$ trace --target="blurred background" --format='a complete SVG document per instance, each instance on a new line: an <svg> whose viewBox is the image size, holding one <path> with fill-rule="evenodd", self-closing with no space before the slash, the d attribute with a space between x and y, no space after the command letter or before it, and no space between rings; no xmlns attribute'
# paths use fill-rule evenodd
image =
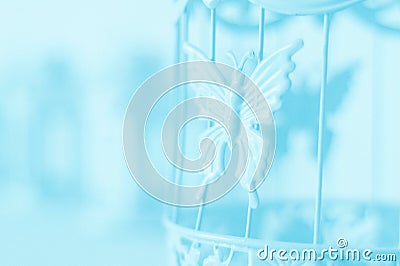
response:
<svg viewBox="0 0 400 266"><path fill-rule="evenodd" d="M173 54L174 22L170 16L173 12L172 5L163 1L46 1L1 1L0 6L0 237L0 265L147 265L162 265L164 252L163 235L160 224L162 205L143 193L130 176L124 160L122 146L122 125L124 113L132 94L144 79L172 62ZM151 253L149 243L156 250ZM152 212L147 211L150 205Z"/></svg>
<svg viewBox="0 0 400 266"><path fill-rule="evenodd" d="M178 10L171 1L57 1L40 0L0 2L0 265L164 265L168 255L162 218L169 209L143 192L132 179L125 163L122 146L122 125L125 109L136 88L150 75L175 61L175 26ZM330 89L327 100L326 196L336 199L382 202L397 206L399 202L400 172L398 167L400 126L398 122L400 91L399 69L400 55L400 10L398 4L376 17L368 16L375 7L373 3L358 13L354 10L341 12L332 21ZM304 39L305 45L296 57L297 69L293 76L293 89L284 96L282 110L276 115L277 131L277 156L269 179L263 186L265 200L310 198L314 196L316 172L316 147L319 77L321 60L319 51L322 39L322 19L317 17L287 18L266 30L266 54L298 38ZM228 23L221 17L217 24L223 33L221 51L234 44L235 33L244 33L257 38L257 31L232 13L227 13ZM207 41L200 33L206 11L199 8L190 35L201 47ZM250 39L243 40L238 50L239 54L252 47ZM376 24L377 19L393 26L394 30ZM398 232L394 232L389 245L396 246ZM224 54L219 53L217 59L228 61Z"/></svg>

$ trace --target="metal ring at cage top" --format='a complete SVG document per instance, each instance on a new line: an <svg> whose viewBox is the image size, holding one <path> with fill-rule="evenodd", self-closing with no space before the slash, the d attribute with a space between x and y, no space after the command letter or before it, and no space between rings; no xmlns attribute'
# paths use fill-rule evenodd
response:
<svg viewBox="0 0 400 266"><path fill-rule="evenodd" d="M217 16L220 23L224 26L231 27L235 27L235 30L242 30L257 29L259 26L259 7L246 0L244 1L231 0L227 0L220 3ZM285 16L283 16L274 12L269 12L265 19L265 25L276 26L280 24L285 20Z"/></svg>

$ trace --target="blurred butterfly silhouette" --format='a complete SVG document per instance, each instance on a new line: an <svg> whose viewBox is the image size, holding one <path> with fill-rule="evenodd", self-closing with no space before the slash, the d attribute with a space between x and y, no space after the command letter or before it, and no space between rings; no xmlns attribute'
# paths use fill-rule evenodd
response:
<svg viewBox="0 0 400 266"><path fill-rule="evenodd" d="M352 11L354 11L355 15L360 18L365 22L371 25L376 27L380 30L386 31L393 34L400 34L400 19L399 21L400 13L400 1L396 0L371 0L355 7Z"/></svg>
<svg viewBox="0 0 400 266"><path fill-rule="evenodd" d="M311 87L306 80L301 83L296 85L292 90L290 90L282 96L283 104L281 109L276 118L280 122L276 126L277 133L275 159L286 155L289 149L288 142L289 136L294 132L306 132L310 137L310 139L316 140L318 131L319 97L319 91L307 89ZM345 100L349 92L354 73L357 66L356 63L353 63L330 76L325 94L326 98L325 105L327 118L339 111L342 104ZM327 126L324 132L324 152L323 156L325 157L329 154L334 135L334 131ZM314 141L311 150L316 151L318 142ZM317 152L312 152L315 157Z"/></svg>

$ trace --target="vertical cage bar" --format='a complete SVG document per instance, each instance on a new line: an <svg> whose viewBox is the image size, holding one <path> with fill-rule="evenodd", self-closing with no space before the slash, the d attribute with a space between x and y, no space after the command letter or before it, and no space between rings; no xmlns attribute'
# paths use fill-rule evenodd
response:
<svg viewBox="0 0 400 266"><path fill-rule="evenodd" d="M322 200L323 178L323 169L324 165L323 154L324 130L325 124L325 92L327 85L328 63L329 34L330 32L330 17L329 13L324 15L323 38L323 63L321 85L320 93L319 114L318 137L318 150L317 154L318 168L318 174L317 189L315 207L314 223L313 244L318 244L320 235Z"/></svg>
<svg viewBox="0 0 400 266"><path fill-rule="evenodd" d="M246 224L245 237L245 238L249 238L250 234L251 224L252 213L252 209L250 205L251 204L248 204Z"/></svg>
<svg viewBox="0 0 400 266"><path fill-rule="evenodd" d="M263 59L264 55L265 35L265 14L266 12L265 8L261 7L260 12L259 31L259 61L260 63Z"/></svg>
<svg viewBox="0 0 400 266"><path fill-rule="evenodd" d="M203 204L199 207L196 220L195 230L197 231L200 230L202 218L203 210L204 206Z"/></svg>
<svg viewBox="0 0 400 266"><path fill-rule="evenodd" d="M182 45L181 38L182 34L181 27L181 18L179 18L175 25L175 63L179 63L181 58L182 51L181 49Z"/></svg>
<svg viewBox="0 0 400 266"><path fill-rule="evenodd" d="M399 210L399 217L398 224L399 222L398 231L398 237L397 254L399 254L400 254L400 208ZM396 265L399 266L400 266L400 257L398 257L396 258L397 262ZM396 255L398 256L400 255Z"/></svg>
<svg viewBox="0 0 400 266"><path fill-rule="evenodd" d="M214 8L212 9L210 9L210 22L211 26L210 35L210 48L211 52L210 59L211 61L215 61L216 53L216 9Z"/></svg>
<svg viewBox="0 0 400 266"><path fill-rule="evenodd" d="M245 239L248 239L250 236L251 223L252 217L252 209L249 201L247 212L246 225L245 235ZM251 253L249 251L248 256L248 266L249 266L253 265Z"/></svg>
<svg viewBox="0 0 400 266"><path fill-rule="evenodd" d="M182 48L184 42L185 44L188 40L188 27L189 19L188 10L188 6L186 6L183 12L176 25L176 58L177 62L187 61L187 56L183 53ZM181 183L182 173L175 168L174 168L173 172L174 180L175 185ZM177 223L179 218L178 215L178 207L172 207L171 222ZM187 94L185 90L182 96L184 99L187 98ZM186 134L182 131L182 137L186 139ZM183 145L182 150L185 150L185 141L183 141ZM178 192L179 191L175 191L175 196L179 197Z"/></svg>
<svg viewBox="0 0 400 266"><path fill-rule="evenodd" d="M187 43L189 38L189 3L184 10L183 14L182 15L182 44L185 43ZM187 57L186 53L182 53L182 60L185 61L187 60Z"/></svg>
<svg viewBox="0 0 400 266"><path fill-rule="evenodd" d="M176 36L175 43L175 63L179 63L181 60L182 53L181 49L182 45L182 15L178 20L175 26L176 33L175 38ZM172 209L171 217L171 221L176 223L178 218L177 209L178 208L174 206ZM175 184L178 180L178 173L176 168L173 168L172 173L174 177ZM175 191L175 196L177 196L177 191Z"/></svg>
<svg viewBox="0 0 400 266"><path fill-rule="evenodd" d="M216 8L212 8L211 10L210 8L210 59L211 61L215 61L216 51ZM203 204L199 207L196 219L195 229L196 231L200 230L203 212L204 206ZM212 127L214 124L211 120L208 124L208 127Z"/></svg>

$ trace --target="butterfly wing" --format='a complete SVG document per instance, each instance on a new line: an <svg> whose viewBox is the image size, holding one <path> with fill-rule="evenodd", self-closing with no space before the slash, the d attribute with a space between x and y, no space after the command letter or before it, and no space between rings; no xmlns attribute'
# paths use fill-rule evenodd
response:
<svg viewBox="0 0 400 266"><path fill-rule="evenodd" d="M201 93L209 97L215 98L221 101L228 98L230 93L229 91L219 86L213 86L209 84L203 83L197 83L200 89ZM209 59L205 53L201 49L194 45L188 42L183 44L183 50L186 55L189 55L191 60L209 61ZM212 80L219 80L227 78L221 73L216 65L214 69L202 69L202 71L207 71Z"/></svg>
<svg viewBox="0 0 400 266"><path fill-rule="evenodd" d="M258 65L250 76L251 80L258 86L268 103L273 113L281 107L281 97L291 86L289 75L295 68L295 64L292 59L293 55L303 46L303 40L298 40L278 50L258 64ZM245 103L241 111L241 116L243 121L248 121L252 119L253 115L252 110ZM252 108L257 109L260 105L256 104L264 99L257 99L255 95L246 95L246 99L253 104Z"/></svg>
<svg viewBox="0 0 400 266"><path fill-rule="evenodd" d="M256 121L254 116L253 111L257 112L263 105L263 101L267 100L272 112L277 111L281 105L281 97L291 86L291 82L289 76L295 69L295 65L292 59L293 55L303 46L303 40L298 40L273 53L273 54L258 64L250 76L250 78L260 89L265 99L260 99L258 95L253 95L249 94L245 95L245 99L252 105L251 108L245 103L243 103L240 114L243 123L247 124L247 132L249 140L249 158L246 170L240 182L241 186L248 191L251 188L255 173L259 163L265 163L263 173L267 171L268 164L262 161L260 147L263 146L263 140L255 126L259 123L270 123L270 121ZM249 201L251 208L257 208L259 200L256 190L249 194Z"/></svg>

